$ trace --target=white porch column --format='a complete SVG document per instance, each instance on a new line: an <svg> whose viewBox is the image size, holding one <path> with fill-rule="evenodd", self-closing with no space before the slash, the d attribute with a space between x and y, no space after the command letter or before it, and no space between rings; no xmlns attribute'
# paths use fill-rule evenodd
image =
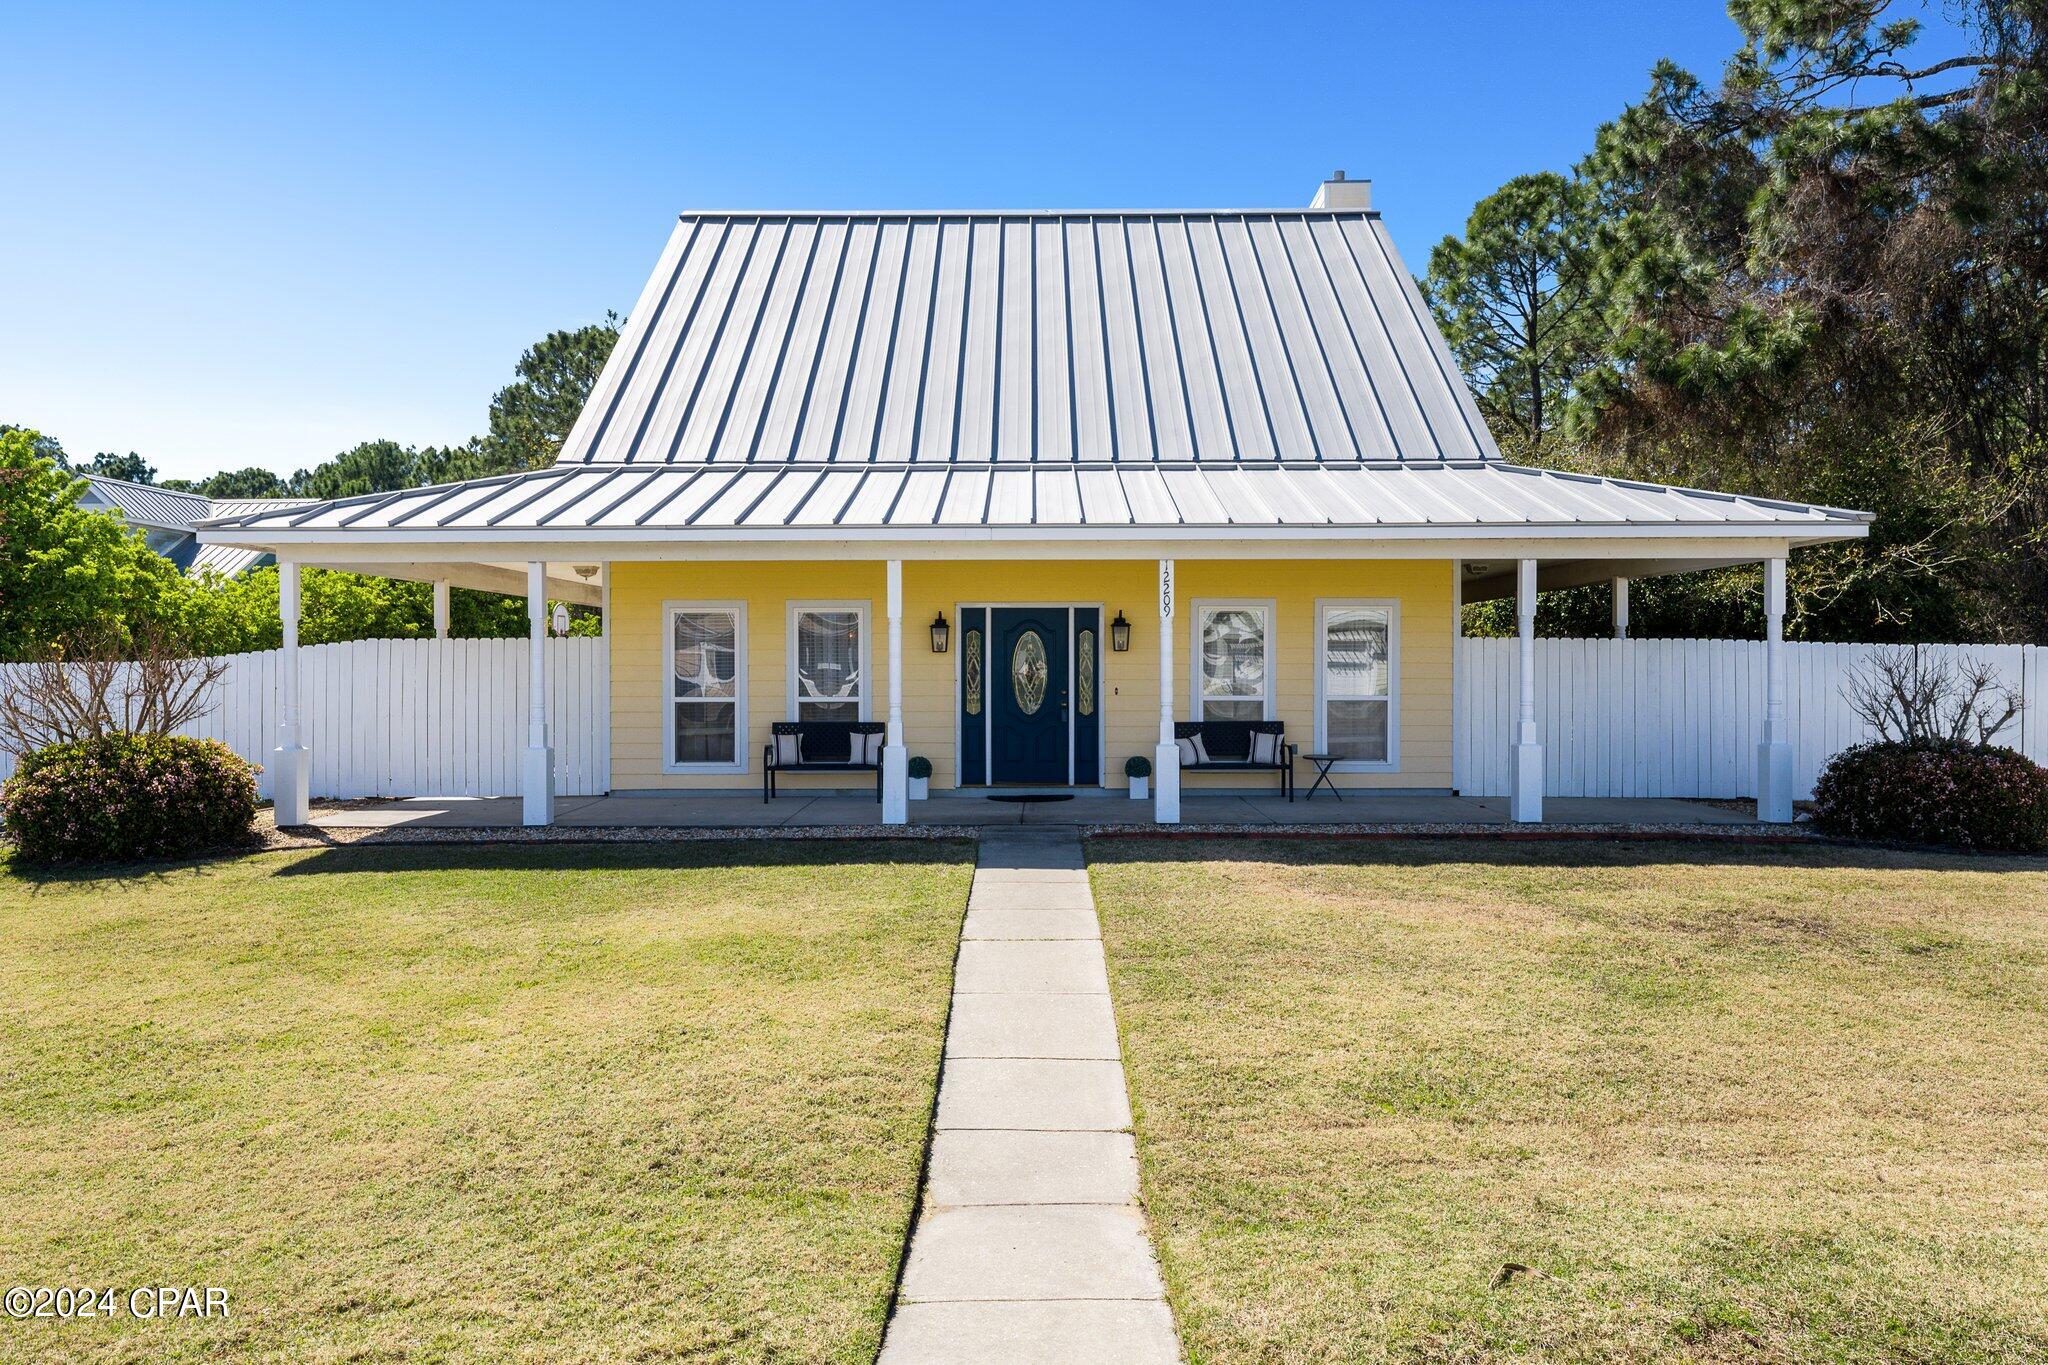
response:
<svg viewBox="0 0 2048 1365"><path fill-rule="evenodd" d="M271 756L271 768L275 823L281 827L305 825L309 809L310 751L302 744L302 732L299 636L301 575L297 561L278 560L282 635L281 644L278 743Z"/></svg>
<svg viewBox="0 0 2048 1365"><path fill-rule="evenodd" d="M552 824L554 813L552 753L549 743L547 712L546 666L547 615L545 562L533 561L528 563L529 679L529 702L528 743L522 760L522 823L530 827Z"/></svg>
<svg viewBox="0 0 2048 1365"><path fill-rule="evenodd" d="M1520 823L1541 822L1544 791L1544 750L1539 737L1535 705L1535 676L1534 625L1537 597L1537 560L1524 558L1518 562L1516 604L1519 648L1518 661L1519 713L1516 742L1512 750L1510 820Z"/></svg>
<svg viewBox="0 0 2048 1365"><path fill-rule="evenodd" d="M1159 742L1155 749L1153 778L1156 823L1175 824L1180 823L1180 803L1179 752L1174 733L1174 669L1173 662L1175 607L1174 560L1159 560L1159 686L1160 708Z"/></svg>
<svg viewBox="0 0 2048 1365"><path fill-rule="evenodd" d="M1613 637L1617 639L1627 639L1629 626L1629 580L1625 578L1615 578L1612 582Z"/></svg>
<svg viewBox="0 0 2048 1365"><path fill-rule="evenodd" d="M433 587L433 630L435 639L445 639L449 637L450 625L450 584L448 580L435 580Z"/></svg>
<svg viewBox="0 0 2048 1365"><path fill-rule="evenodd" d="M903 611L902 560L889 560L886 567L887 644L888 650L888 721L882 758L883 824L902 825L908 824L907 761L902 710L903 678L902 620Z"/></svg>
<svg viewBox="0 0 2048 1365"><path fill-rule="evenodd" d="M1766 660L1766 701L1763 737L1758 749L1757 776L1757 819L1768 822L1788 823L1793 820L1793 759L1786 722L1786 689L1783 653L1783 621L1786 599L1786 560L1781 557L1765 561Z"/></svg>

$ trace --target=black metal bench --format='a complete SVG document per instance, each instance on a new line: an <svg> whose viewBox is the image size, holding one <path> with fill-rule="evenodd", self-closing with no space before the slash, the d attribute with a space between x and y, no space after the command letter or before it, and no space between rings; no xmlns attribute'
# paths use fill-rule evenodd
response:
<svg viewBox="0 0 2048 1365"><path fill-rule="evenodd" d="M1296 746L1288 744L1284 737L1284 723L1280 721L1213 721L1175 722L1175 740L1199 738L1208 761L1181 762L1181 771L1274 771L1280 774L1280 790L1290 802L1294 799L1294 765ZM1271 761L1254 761L1252 757L1253 735L1274 736L1273 755Z"/></svg>
<svg viewBox="0 0 2048 1365"><path fill-rule="evenodd" d="M764 804L772 801L777 794L777 774L797 772L826 772L873 771L876 776L876 800L883 800L880 737L886 735L886 726L880 722L813 721L772 723L770 742L764 747Z"/></svg>

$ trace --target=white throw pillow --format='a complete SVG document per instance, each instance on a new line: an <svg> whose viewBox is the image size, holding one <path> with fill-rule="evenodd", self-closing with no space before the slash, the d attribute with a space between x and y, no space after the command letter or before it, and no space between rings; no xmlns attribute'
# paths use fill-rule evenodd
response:
<svg viewBox="0 0 2048 1365"><path fill-rule="evenodd" d="M801 759L799 734L777 734L773 736L774 744L775 762L777 766L790 766L799 764Z"/></svg>
<svg viewBox="0 0 2048 1365"><path fill-rule="evenodd" d="M1209 757L1200 734L1176 739L1180 764L1184 766L1209 763Z"/></svg>
<svg viewBox="0 0 2048 1365"><path fill-rule="evenodd" d="M871 764L876 764L880 762L886 739L886 733L879 732L861 736L863 743L859 751L863 756L861 761Z"/></svg>
<svg viewBox="0 0 2048 1365"><path fill-rule="evenodd" d="M1251 737L1250 761L1259 764L1269 764L1277 762L1280 737L1273 733L1254 732Z"/></svg>

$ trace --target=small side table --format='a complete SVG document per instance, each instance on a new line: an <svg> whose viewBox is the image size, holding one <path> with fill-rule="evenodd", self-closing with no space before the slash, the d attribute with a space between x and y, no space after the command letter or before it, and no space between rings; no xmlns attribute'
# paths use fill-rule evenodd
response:
<svg viewBox="0 0 2048 1365"><path fill-rule="evenodd" d="M1331 771L1334 765L1343 756L1327 753L1308 753L1301 755L1315 765L1316 771L1315 777L1303 799L1312 800L1315 793L1319 788L1328 790L1333 797L1341 802L1341 793L1330 780Z"/></svg>

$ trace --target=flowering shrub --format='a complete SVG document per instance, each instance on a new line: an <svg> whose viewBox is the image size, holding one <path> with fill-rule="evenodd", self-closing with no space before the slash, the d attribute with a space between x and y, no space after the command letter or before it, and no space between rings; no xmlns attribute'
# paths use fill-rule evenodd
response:
<svg viewBox="0 0 2048 1365"><path fill-rule="evenodd" d="M247 837L256 808L254 769L220 741L121 732L57 745L26 754L0 793L6 831L16 842L19 859L29 863L115 861L183 856L231 844Z"/></svg>
<svg viewBox="0 0 2048 1365"><path fill-rule="evenodd" d="M1983 851L2032 852L2048 850L2048 772L2021 754L2004 747L1882 741L1846 749L1831 759L1815 785L1813 822L1825 832L1847 836L1946 845Z"/></svg>

